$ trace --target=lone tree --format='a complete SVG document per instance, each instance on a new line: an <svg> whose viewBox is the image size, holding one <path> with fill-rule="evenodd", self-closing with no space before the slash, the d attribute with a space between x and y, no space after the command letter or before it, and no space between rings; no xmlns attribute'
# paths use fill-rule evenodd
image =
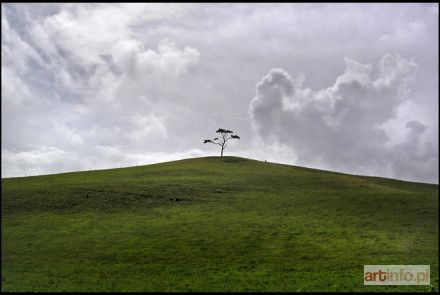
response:
<svg viewBox="0 0 440 295"><path fill-rule="evenodd" d="M237 135L231 134L234 132L232 131L221 128L217 130L216 133L220 134L220 137L217 137L211 140L210 139L206 139L205 138L204 143L209 143L216 144L221 146L221 157L223 156L223 152L226 147L226 142L230 139L239 139L241 138Z"/></svg>

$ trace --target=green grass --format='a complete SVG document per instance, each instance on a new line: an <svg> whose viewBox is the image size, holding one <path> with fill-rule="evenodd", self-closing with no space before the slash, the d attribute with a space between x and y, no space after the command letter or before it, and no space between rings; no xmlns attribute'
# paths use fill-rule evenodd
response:
<svg viewBox="0 0 440 295"><path fill-rule="evenodd" d="M356 176L232 157L206 157L138 167L31 177L2 179L2 291L438 291L439 230L438 225L438 185L414 183L381 178ZM363 286L363 268L364 264L431 264L431 286Z"/></svg>

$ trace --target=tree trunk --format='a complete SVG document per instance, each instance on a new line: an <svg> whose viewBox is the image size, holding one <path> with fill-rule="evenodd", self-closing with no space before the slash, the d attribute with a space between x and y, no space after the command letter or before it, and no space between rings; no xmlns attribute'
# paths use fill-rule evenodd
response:
<svg viewBox="0 0 440 295"><path fill-rule="evenodd" d="M221 157L223 157L223 153L224 147L222 145L221 153Z"/></svg>

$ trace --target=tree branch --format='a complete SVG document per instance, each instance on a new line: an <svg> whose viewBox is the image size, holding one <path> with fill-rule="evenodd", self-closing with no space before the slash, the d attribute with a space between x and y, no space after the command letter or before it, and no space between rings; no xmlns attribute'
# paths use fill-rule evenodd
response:
<svg viewBox="0 0 440 295"><path fill-rule="evenodd" d="M222 146L222 144L218 142L214 142L211 140L204 140L204 143L209 143L216 144Z"/></svg>

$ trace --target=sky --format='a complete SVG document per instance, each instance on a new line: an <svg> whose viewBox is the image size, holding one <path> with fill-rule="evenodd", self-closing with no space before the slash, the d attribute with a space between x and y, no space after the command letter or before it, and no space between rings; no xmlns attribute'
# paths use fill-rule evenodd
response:
<svg viewBox="0 0 440 295"><path fill-rule="evenodd" d="M229 141L224 155L243 157L361 175L370 175L422 182L438 183L439 71L439 7L437 3L301 4L168 4L164 3L98 4L2 4L1 19L1 177L13 177L133 166L188 158L220 155L220 147L202 141L216 136L215 130L222 128L234 131L242 139Z"/></svg>

